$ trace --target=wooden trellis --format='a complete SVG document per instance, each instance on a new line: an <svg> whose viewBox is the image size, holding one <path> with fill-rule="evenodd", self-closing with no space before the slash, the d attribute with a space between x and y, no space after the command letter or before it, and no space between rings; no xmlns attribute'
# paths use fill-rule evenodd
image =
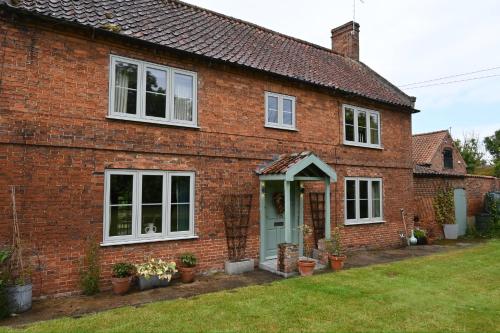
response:
<svg viewBox="0 0 500 333"><path fill-rule="evenodd" d="M312 218L314 233L313 231L315 245L317 248L319 239L325 238L325 194L322 192L311 192L310 195L311 214Z"/></svg>
<svg viewBox="0 0 500 333"><path fill-rule="evenodd" d="M252 202L252 194L230 194L223 196L223 205L225 229L228 249L229 259L231 261L238 261L245 259L245 255L250 217L250 213Z"/></svg>

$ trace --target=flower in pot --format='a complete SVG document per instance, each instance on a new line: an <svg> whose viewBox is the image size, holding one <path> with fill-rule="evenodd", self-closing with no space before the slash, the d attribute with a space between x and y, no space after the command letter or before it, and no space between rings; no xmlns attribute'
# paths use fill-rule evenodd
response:
<svg viewBox="0 0 500 333"><path fill-rule="evenodd" d="M135 266L129 263L118 263L112 266L112 270L113 274L112 275L112 281L111 279L112 284L113 292L118 295L122 295L126 294L129 290L131 285L131 281L135 271Z"/></svg>
<svg viewBox="0 0 500 333"><path fill-rule="evenodd" d="M438 191L435 198L434 203L434 210L435 214L436 222L443 226L443 231L446 239L458 239L458 226L455 220L455 216L454 197L453 190L449 189L443 189Z"/></svg>
<svg viewBox="0 0 500 333"><path fill-rule="evenodd" d="M181 275L181 281L184 283L190 283L194 281L195 275L195 268L197 263L197 259L195 255L191 253L185 253L180 256L181 267L180 265L179 270L179 271Z"/></svg>
<svg viewBox="0 0 500 333"><path fill-rule="evenodd" d="M316 264L315 260L309 258L308 256L311 255L312 250L311 241L312 228L309 226L304 224L298 228L302 231L303 236L304 250L304 256L298 262L298 266L299 272L301 276L309 276L313 275L314 269Z"/></svg>
<svg viewBox="0 0 500 333"><path fill-rule="evenodd" d="M417 241L417 245L426 245L427 243L427 234L425 230L419 229L415 229L414 232L414 236L416 237Z"/></svg>
<svg viewBox="0 0 500 333"><path fill-rule="evenodd" d="M335 227L332 236L332 240L327 244L328 248L327 249L330 255L330 265L333 270L338 271L342 269L344 265L346 259L346 255L344 254L344 250L342 242L342 238L341 227Z"/></svg>
<svg viewBox="0 0 500 333"><path fill-rule="evenodd" d="M154 258L143 264L136 265L137 274L139 278L139 286L140 290L144 290L149 289L156 287L163 286L167 286L171 279L173 274L177 272L175 262L167 262L160 259L154 259Z"/></svg>

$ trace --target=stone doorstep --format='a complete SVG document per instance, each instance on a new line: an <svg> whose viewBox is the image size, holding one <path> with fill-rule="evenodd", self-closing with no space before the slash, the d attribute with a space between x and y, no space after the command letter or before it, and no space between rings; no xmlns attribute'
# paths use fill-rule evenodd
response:
<svg viewBox="0 0 500 333"><path fill-rule="evenodd" d="M260 263L259 264L259 268L263 270L268 271L274 274L287 278L295 276L299 274L298 271L289 272L289 273L282 272L277 269L277 259L270 259ZM326 265L321 264L318 260L312 258L300 257L299 261L300 260L307 259L311 259L315 261L316 263L314 270L315 271L322 270L326 268Z"/></svg>

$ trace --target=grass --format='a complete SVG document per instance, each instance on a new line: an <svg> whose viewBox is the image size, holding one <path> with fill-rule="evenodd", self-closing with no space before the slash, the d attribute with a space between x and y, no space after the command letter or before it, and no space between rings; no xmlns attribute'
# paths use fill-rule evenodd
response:
<svg viewBox="0 0 500 333"><path fill-rule="evenodd" d="M295 332L299 331L322 332L486 332L500 331L500 240L493 240L472 248L389 264L349 270L338 273L317 275L309 278L297 278L276 282L270 285L248 287L235 290L204 295L199 297L154 303L137 308L129 307L109 311L76 319L68 318L38 323L24 328L25 332L88 332L163 332L167 331L192 332L208 331L217 332ZM19 332L19 330L4 328L6 332Z"/></svg>

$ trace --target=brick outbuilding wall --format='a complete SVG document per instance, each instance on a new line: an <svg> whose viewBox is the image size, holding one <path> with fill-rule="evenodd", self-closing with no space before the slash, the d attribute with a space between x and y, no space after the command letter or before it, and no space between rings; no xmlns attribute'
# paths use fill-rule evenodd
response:
<svg viewBox="0 0 500 333"><path fill-rule="evenodd" d="M343 223L343 182L345 176L375 176L383 178L383 206L385 223L345 227L346 244L351 247L367 246L374 247L398 246L401 226L400 207L411 212L413 202L411 150L411 114L397 108L288 81L269 75L148 46L130 44L87 32L0 15L0 237L1 245L10 244L12 216L9 185L17 185L17 203L22 235L34 269L34 291L36 296L65 294L79 292L78 281L85 241L90 235L102 242L104 175L105 169L186 170L195 171L195 231L199 239L104 247L100 249L103 288L108 288L112 264L121 261L140 262L151 256L174 259L182 252L193 251L200 259L200 270L222 269L227 256L221 197L230 190L254 194L247 255L256 259L259 255L259 181L254 170L277 154L310 150L334 168L339 176L338 183L332 186L332 225ZM198 72L198 110L199 130L108 119L108 78L110 53ZM383 150L350 147L342 144L342 103L361 105L381 112ZM264 91L269 91L297 96L296 115L298 132L264 128ZM305 201L306 219L311 217Z"/></svg>

